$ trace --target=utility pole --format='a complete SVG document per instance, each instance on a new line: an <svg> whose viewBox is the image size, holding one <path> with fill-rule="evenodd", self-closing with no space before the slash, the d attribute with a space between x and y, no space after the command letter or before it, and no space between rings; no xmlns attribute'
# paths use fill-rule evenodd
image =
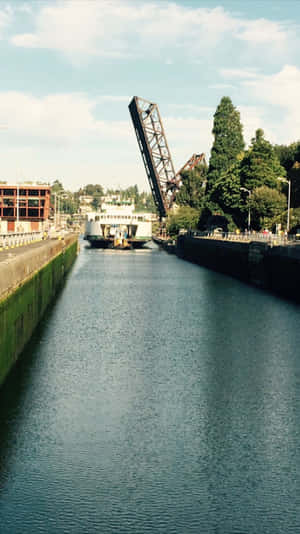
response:
<svg viewBox="0 0 300 534"><path fill-rule="evenodd" d="M291 180L282 177L278 177L278 180L285 183L288 183L288 200L287 219L287 233L289 232L290 224L290 209L291 191Z"/></svg>
<svg viewBox="0 0 300 534"><path fill-rule="evenodd" d="M291 190L291 180L288 180L288 204L287 221L287 232L289 232L290 224L290 208Z"/></svg>
<svg viewBox="0 0 300 534"><path fill-rule="evenodd" d="M17 184L17 190L16 207L17 223L18 225L19 221L19 184Z"/></svg>
<svg viewBox="0 0 300 534"><path fill-rule="evenodd" d="M251 191L244 187L240 187L240 190L247 192L249 196L248 201L248 232L250 231L251 225L251 218L250 207L250 203Z"/></svg>

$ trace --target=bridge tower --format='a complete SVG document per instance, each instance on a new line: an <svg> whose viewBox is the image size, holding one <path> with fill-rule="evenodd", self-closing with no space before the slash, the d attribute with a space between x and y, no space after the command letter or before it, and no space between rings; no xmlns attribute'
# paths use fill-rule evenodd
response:
<svg viewBox="0 0 300 534"><path fill-rule="evenodd" d="M134 96L129 105L129 109L135 130L139 146L142 156L145 168L155 203L161 219L165 217L171 206L174 193L178 188L178 182L175 171L157 104L148 101L142 98Z"/></svg>
<svg viewBox="0 0 300 534"><path fill-rule="evenodd" d="M201 163L205 163L205 157L204 153L198 154L193 154L180 170L176 174L171 156L157 104L135 96L131 101L129 105L129 109L135 130L138 142L154 201L158 211L161 220L165 217L175 201L177 193L181 187L182 181L181 173L185 170L192 170L197 165Z"/></svg>

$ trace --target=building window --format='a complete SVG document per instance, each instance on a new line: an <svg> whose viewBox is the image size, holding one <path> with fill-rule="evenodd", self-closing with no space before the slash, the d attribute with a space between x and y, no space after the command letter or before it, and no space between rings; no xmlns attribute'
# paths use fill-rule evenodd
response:
<svg viewBox="0 0 300 534"><path fill-rule="evenodd" d="M38 207L39 205L39 200L37 199L29 199L28 202L28 206L31 207Z"/></svg>
<svg viewBox="0 0 300 534"><path fill-rule="evenodd" d="M6 217L13 217L14 215L14 208L3 208L3 216Z"/></svg>
<svg viewBox="0 0 300 534"><path fill-rule="evenodd" d="M38 218L39 216L38 209L37 209L32 208L28 209L28 217Z"/></svg>

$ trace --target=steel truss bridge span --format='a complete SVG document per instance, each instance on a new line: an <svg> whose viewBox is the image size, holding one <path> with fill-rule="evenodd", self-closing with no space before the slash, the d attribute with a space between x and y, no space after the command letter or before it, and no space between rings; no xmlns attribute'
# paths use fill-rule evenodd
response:
<svg viewBox="0 0 300 534"><path fill-rule="evenodd" d="M180 188L181 184L181 173L185 170L189 170L194 168L198 164L205 161L205 154L194 154L176 174L157 104L151 102L139 97L134 96L129 105L129 109L146 172L155 204L158 210L161 219L165 217L175 200L176 194Z"/></svg>

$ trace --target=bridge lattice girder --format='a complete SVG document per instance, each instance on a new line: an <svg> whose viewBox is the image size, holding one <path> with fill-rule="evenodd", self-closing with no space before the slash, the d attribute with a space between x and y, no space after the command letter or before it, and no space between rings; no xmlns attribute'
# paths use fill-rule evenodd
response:
<svg viewBox="0 0 300 534"><path fill-rule="evenodd" d="M135 130L139 146L142 156L154 200L161 218L165 217L171 206L175 191L178 189L177 179L160 115L157 104L152 103L139 97L134 97L129 105L129 109Z"/></svg>

